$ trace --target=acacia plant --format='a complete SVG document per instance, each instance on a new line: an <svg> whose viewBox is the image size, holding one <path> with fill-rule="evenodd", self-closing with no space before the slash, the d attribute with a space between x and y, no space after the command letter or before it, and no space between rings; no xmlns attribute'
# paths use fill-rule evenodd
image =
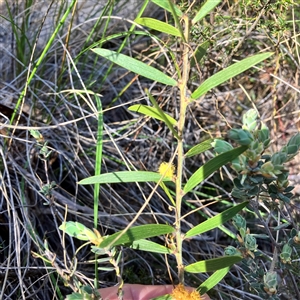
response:
<svg viewBox="0 0 300 300"><path fill-rule="evenodd" d="M184 265L183 258L183 245L187 240L216 228L232 218L247 205L248 201L242 202L203 222L184 232L182 228L182 204L185 197L212 174L227 163L233 161L248 148L248 144L223 152L204 164L198 169L184 182L183 171L186 160L213 147L211 139L195 145L186 152L183 136L185 130L186 112L189 105L196 101L200 101L207 92L271 56L270 52L258 54L239 61L220 71L204 81L197 83L198 87L190 92L192 82L190 75L191 64L199 67L198 63L204 56L206 49L201 43L193 50L190 36L191 26L197 26L205 16L213 10L221 1L207 1L199 10L193 10L193 15L182 11L170 1L153 0L152 2L166 10L172 16L173 24L150 18L141 17L144 10L149 1L145 1L145 4L129 30L128 35L143 35L148 36L164 51L166 59L172 66L169 72L163 71L164 66L157 63L154 67L147 63L127 55L97 46L93 47L92 51L98 55L138 75L149 79L157 83L173 87L178 93L178 106L180 113L176 120L159 106L155 98L147 88L144 93L152 105L136 104L127 108L131 111L159 120L165 124L170 131L177 146L171 160L162 164L157 171L141 171L131 169L101 174L102 137L103 119L101 103L98 98L99 121L95 176L80 180L79 185L94 185L95 193L95 200L94 228L90 229L77 222L64 222L59 228L71 236L91 244L91 250L95 255L95 284L94 288L78 285L69 299L92 299L95 295L98 287L97 274L102 262L110 262L119 280L119 297L122 298L122 290L123 282L118 265L120 257L120 245L140 250L175 256L178 270L178 283L184 285L186 273L215 272L196 289L202 295L215 286L229 271L230 266L238 262L242 259L241 255L225 256L196 262L188 265ZM123 230L110 235L104 236L100 233L98 225L98 200L100 185L114 183L126 183L129 182L156 182L155 187L133 219ZM160 186L164 192L170 206L170 214L174 214L174 224L150 224L138 226L132 226L138 219L140 214L150 202L155 190ZM160 37L160 33L179 43L179 51L173 51ZM158 236L163 236L169 242L164 245L147 239ZM102 45L103 40L107 41L115 37L111 36L100 41L97 45ZM157 33L152 35L146 27Z"/></svg>

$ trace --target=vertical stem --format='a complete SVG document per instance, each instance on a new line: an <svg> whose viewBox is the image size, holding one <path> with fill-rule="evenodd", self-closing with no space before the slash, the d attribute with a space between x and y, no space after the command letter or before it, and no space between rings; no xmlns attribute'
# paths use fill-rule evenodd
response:
<svg viewBox="0 0 300 300"><path fill-rule="evenodd" d="M178 131L179 135L178 144L178 162L176 184L176 220L175 224L176 232L176 247L177 245L176 258L177 262L179 283L184 284L184 269L182 257L182 245L181 220L181 209L183 193L182 188L182 177L184 158L183 132L184 128L186 113L186 109L189 102L189 98L187 92L187 85L189 77L190 65L189 61L190 53L189 41L190 21L186 15L183 19L185 28L184 31L185 41L183 41L183 47L182 58L183 62L182 67L182 77L178 84L180 92L180 114L178 124Z"/></svg>

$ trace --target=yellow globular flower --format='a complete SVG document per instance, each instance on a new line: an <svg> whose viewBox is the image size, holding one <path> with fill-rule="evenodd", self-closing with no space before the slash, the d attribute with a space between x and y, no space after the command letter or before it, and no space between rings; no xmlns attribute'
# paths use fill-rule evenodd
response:
<svg viewBox="0 0 300 300"><path fill-rule="evenodd" d="M190 292L185 288L183 284L178 284L180 285L176 286L171 295L172 299L173 300L201 300L200 294L195 290L191 292Z"/></svg>
<svg viewBox="0 0 300 300"><path fill-rule="evenodd" d="M158 170L159 174L163 175L164 176L169 178L173 178L175 171L175 166L172 164L166 162L162 162L160 165Z"/></svg>

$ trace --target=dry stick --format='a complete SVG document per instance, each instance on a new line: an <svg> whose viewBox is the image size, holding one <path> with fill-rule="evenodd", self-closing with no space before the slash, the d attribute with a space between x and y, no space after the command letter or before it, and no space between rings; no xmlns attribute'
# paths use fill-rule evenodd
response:
<svg viewBox="0 0 300 300"><path fill-rule="evenodd" d="M265 4L255 21L250 28L245 34L244 36L239 42L228 57L224 60L223 67L227 65L230 60L231 60L233 56L238 50L241 46L245 40L251 33L255 28L261 17L265 12L265 8L267 4L269 3Z"/></svg>
<svg viewBox="0 0 300 300"><path fill-rule="evenodd" d="M9 128L23 130L31 130L29 129L36 130L41 130L58 128L64 126L70 125L71 124L76 123L80 121L88 118L97 116L99 113L103 113L108 110L102 110L104 111L95 112L82 117L77 118L69 121L59 123L55 125L39 126L21 126L11 125L3 123L0 122L0 126L4 128Z"/></svg>
<svg viewBox="0 0 300 300"><path fill-rule="evenodd" d="M21 106L20 105L25 97L27 90L27 88L31 81L35 75L37 70L44 58L47 52L51 46L53 42L55 37L62 26L66 20L71 10L77 1L78 0L72 0L72 2L61 19L61 20L55 29L39 58L33 68L27 80L25 88L22 91L20 95L16 104L16 107L12 115L11 119L11 123L13 122L15 118L17 113L17 108Z"/></svg>
<svg viewBox="0 0 300 300"><path fill-rule="evenodd" d="M8 280L9 275L9 271L13 265L12 258L13 260L12 255L11 255L14 249L13 244L10 242L8 244L7 254L8 252L6 263L5 271L2 272L5 273L3 280L1 277L1 282L3 287L5 287ZM13 216L10 214L13 213L13 215L16 210L14 203L14 201L7 201L7 210L9 226L11 227L9 231L9 241L14 241L13 240L13 229L14 225ZM5 184L1 184L1 193L7 200L9 197L8 193L7 195L6 187L8 186L10 192L9 193L11 197L12 193L12 185L10 181L10 176L7 176L7 185ZM3 161L3 166L4 172L8 170L7 162L4 158ZM0 299L4 299L3 297L5 292L5 288L1 288L3 289L0 289ZM3 159L4 157L3 149L1 146L0 148L0 155ZM4 179L2 173L2 172L0 172L0 179L2 183ZM21 273L21 269L17 266L16 272ZM18 274L19 277L22 274Z"/></svg>
<svg viewBox="0 0 300 300"><path fill-rule="evenodd" d="M299 71L300 69L300 64L297 62L292 53L290 53L288 49L283 45L284 42L288 42L288 39L283 40L278 43L274 37L270 35L267 36L274 42L274 43L278 45L278 47L282 49L282 51L286 53L293 62ZM295 48L298 49L298 47ZM297 82L296 80L295 82Z"/></svg>
<svg viewBox="0 0 300 300"><path fill-rule="evenodd" d="M19 108L20 113L17 118L16 122L16 126L18 126L18 124L21 118L21 112L22 112L25 100L25 96L27 92L28 86L30 82L29 80L32 64L33 66L33 58L35 50L37 46L38 40L43 26L45 22L51 8L54 2L55 1L51 1L43 18L41 22L41 24L37 33L35 41L33 46L32 51L29 62L25 86L22 93L25 95L21 98L19 98L14 110L11 120L11 124L13 122L14 116L14 115L19 107L20 105L20 110ZM8 144L7 154L8 153L11 146L12 141L11 137ZM13 128L11 135L12 136L14 135L16 128Z"/></svg>
<svg viewBox="0 0 300 300"><path fill-rule="evenodd" d="M77 3L77 1L73 7L72 16L70 23L68 27L68 29L65 41L65 47L63 53L61 64L61 70L63 70L63 68L67 53L66 55L66 53L69 45L70 37L72 29L74 17L76 9Z"/></svg>
<svg viewBox="0 0 300 300"><path fill-rule="evenodd" d="M297 299L299 300L300 298L299 286L297 282L295 280L294 276L290 270L287 270L288 273L290 277L295 290L297 294Z"/></svg>
<svg viewBox="0 0 300 300"><path fill-rule="evenodd" d="M292 37L294 41L295 45L296 45L298 44L297 39L298 33L296 29L296 25L295 25L297 21L296 19L295 21L295 9L293 5L292 11L293 27L293 37ZM300 61L299 47L296 46L295 48L295 49L297 56L299 63ZM296 64L298 68L299 70L300 68L300 66L297 64ZM293 57L292 54L291 56Z"/></svg>
<svg viewBox="0 0 300 300"><path fill-rule="evenodd" d="M110 249L114 243L124 235L136 221L139 217L140 215L149 203L154 194L162 181L165 175L164 173L156 184L149 196L145 201L145 202L132 220L120 234L106 247L109 249ZM174 156L176 155L177 150L176 149ZM175 158L173 157L172 156L172 160ZM167 170L166 171L167 173Z"/></svg>

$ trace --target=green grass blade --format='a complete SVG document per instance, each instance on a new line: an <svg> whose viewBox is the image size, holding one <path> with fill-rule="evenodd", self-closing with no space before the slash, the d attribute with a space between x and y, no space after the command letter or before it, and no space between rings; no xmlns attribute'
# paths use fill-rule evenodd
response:
<svg viewBox="0 0 300 300"><path fill-rule="evenodd" d="M109 183L142 182L148 182L152 181L157 182L161 180L162 181L172 181L172 179L171 178L163 177L158 173L156 172L144 171L120 171L118 172L106 173L95 176L93 176L83 179L78 183L84 185L89 184L93 184L97 183L102 184Z"/></svg>
<svg viewBox="0 0 300 300"><path fill-rule="evenodd" d="M249 147L245 146L242 146L223 153L212 159L199 168L189 179L184 187L183 192L187 193L193 189L193 188L199 184L214 172L227 163L233 160L245 151Z"/></svg>
<svg viewBox="0 0 300 300"><path fill-rule="evenodd" d="M226 210L194 227L188 231L185 235L185 238L190 238L194 236L202 234L219 226L223 224L229 220L233 217L249 203L250 202L246 201L242 203L241 203Z"/></svg>
<svg viewBox="0 0 300 300"><path fill-rule="evenodd" d="M176 36L180 37L181 35L179 30L173 26L165 22L160 21L152 18L138 18L134 20L136 21L135 22L141 25L146 26L150 28L158 31L161 32L175 36Z"/></svg>
<svg viewBox="0 0 300 300"><path fill-rule="evenodd" d="M210 272L222 269L230 266L244 259L240 256L225 256L227 257L223 257L207 260L201 261L188 265L184 268L186 272L193 273L199 273Z"/></svg>
<svg viewBox="0 0 300 300"><path fill-rule="evenodd" d="M151 2L152 2L159 6L165 10L171 13L172 13L172 9L168 0L151 0ZM173 5L174 10L177 16L179 16L179 17L183 15L183 12L175 5Z"/></svg>
<svg viewBox="0 0 300 300"><path fill-rule="evenodd" d="M95 97L97 105L97 109L99 113L98 116L97 137L96 151L95 166L95 176L99 176L101 173L102 156L103 140L103 121L102 104L100 99L98 95L95 94ZM100 188L100 184L95 182L94 187L94 209L93 207L94 215L94 228L96 228L97 230L98 224L98 218L99 202ZM97 257L95 257L95 281L98 283L99 282L98 277L99 277ZM99 288L98 284L97 284L97 288Z"/></svg>
<svg viewBox="0 0 300 300"><path fill-rule="evenodd" d="M148 225L143 225L130 228L125 232L121 231L111 235L103 240L103 241L100 245L101 248L104 248L108 246L112 247L123 244L130 244L136 241L143 239L172 233L175 229L171 226L162 224L150 224ZM117 237L120 236L120 238Z"/></svg>
<svg viewBox="0 0 300 300"><path fill-rule="evenodd" d="M210 90L215 87L219 85L250 68L255 65L269 57L274 54L271 52L267 52L265 53L259 54L249 57L226 68L222 70L210 77L206 80L192 93L191 98L195 100L205 94Z"/></svg>
<svg viewBox="0 0 300 300"><path fill-rule="evenodd" d="M226 275L229 272L230 268L228 267L217 270L216 272L215 272L206 280L197 288L197 292L198 290L202 296L203 295L216 286Z"/></svg>
<svg viewBox="0 0 300 300"><path fill-rule="evenodd" d="M192 22L192 24L194 24L202 19L212 10L222 1L220 0L207 0L202 6L199 11L193 19Z"/></svg>
<svg viewBox="0 0 300 300"><path fill-rule="evenodd" d="M96 149L95 170L95 176L99 176L101 172L102 156L102 152L103 142L102 144L103 138L103 119L102 106L101 101L98 95L95 94L96 101L97 105L97 110L99 111L98 118L97 139ZM98 207L99 203L98 202L100 191L100 187L99 183L95 183L94 188L94 228L97 228L98 220Z"/></svg>
<svg viewBox="0 0 300 300"><path fill-rule="evenodd" d="M160 71L155 68L144 63L136 59L117 52L106 49L96 48L91 50L99 55L120 66L135 73L145 77L164 84L173 86L177 86L177 81Z"/></svg>
<svg viewBox="0 0 300 300"><path fill-rule="evenodd" d="M49 39L44 49L36 63L31 71L25 87L20 94L20 95L15 106L15 109L10 120L12 124L16 116L18 110L21 104L27 90L27 88L35 75L38 68L45 57L47 52L51 46L53 42L55 37L58 33L61 27L62 27L71 11L74 6L77 2L77 0L72 0L71 4L69 6L61 19L59 23L56 27L53 33Z"/></svg>

